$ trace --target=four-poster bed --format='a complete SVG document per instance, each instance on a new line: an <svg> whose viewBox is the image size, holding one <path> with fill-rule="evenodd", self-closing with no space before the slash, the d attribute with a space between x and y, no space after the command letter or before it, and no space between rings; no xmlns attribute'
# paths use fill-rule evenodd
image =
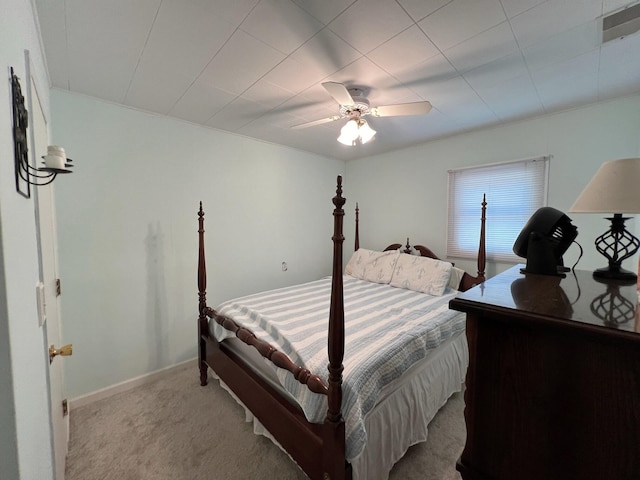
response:
<svg viewBox="0 0 640 480"><path fill-rule="evenodd" d="M483 200L477 277L461 272L455 283L459 288L446 290L446 295L433 296L376 280L371 282L357 276L358 266L353 258L346 267L356 276L344 275L342 258L344 205L346 200L342 195L342 178L338 177L334 203L333 265L331 278L225 302L216 310L207 306L204 240L204 210L199 211L199 258L198 267L199 313L198 329L200 378L202 386L207 384L209 367L221 382L254 418L254 428L277 442L311 479L385 478L391 467L410 445L426 439L426 425L453 392L460 390L466 369L467 356L463 316L448 309L448 301L457 289L464 290L483 281L485 264L484 241L485 204ZM394 251L400 244L389 245L386 253L359 250L358 213L356 209L356 250L362 255L376 256L375 265L390 261L392 265L416 261L414 257ZM416 404L406 419L398 411L402 402ZM415 247L422 256L438 259L427 247ZM314 343L328 342L328 375L326 346L319 354ZM376 443L384 434L395 436L388 442ZM424 259L440 266L446 262Z"/></svg>

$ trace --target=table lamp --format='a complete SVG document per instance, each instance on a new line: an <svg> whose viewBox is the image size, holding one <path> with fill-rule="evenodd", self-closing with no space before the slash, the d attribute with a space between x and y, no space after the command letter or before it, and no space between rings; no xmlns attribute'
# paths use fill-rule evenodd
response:
<svg viewBox="0 0 640 480"><path fill-rule="evenodd" d="M640 240L625 229L625 221L630 217L623 217L622 214L629 214L640 213L640 158L629 158L604 162L572 206L569 212L578 213L613 213L613 217L607 217L611 222L611 228L595 240L596 250L608 259L608 266L594 271L593 276L597 279L611 279L631 283L637 281L637 275L622 268L620 263L636 253L640 245Z"/></svg>

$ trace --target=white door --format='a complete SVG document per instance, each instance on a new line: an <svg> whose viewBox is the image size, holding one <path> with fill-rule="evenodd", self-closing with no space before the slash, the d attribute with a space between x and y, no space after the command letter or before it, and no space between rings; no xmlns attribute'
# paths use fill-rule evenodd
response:
<svg viewBox="0 0 640 480"><path fill-rule="evenodd" d="M43 267L43 275L45 314L45 330L48 346L59 349L65 344L61 330L59 312L55 236L55 218L53 208L53 188L48 184L47 186L38 187L38 201L40 208L40 227ZM51 410L53 443L55 456L54 461L56 472L55 480L64 480L65 464L68 447L69 418L66 412L66 398L64 392L64 368L65 357L58 355L52 358L49 369L50 404ZM63 409L63 400L65 404Z"/></svg>
<svg viewBox="0 0 640 480"><path fill-rule="evenodd" d="M56 226L54 206L54 189L53 184L42 186L32 187L32 193L35 197L41 273L43 308L40 316L47 343L44 347L48 352L50 346L60 349L63 345L60 319L56 237ZM56 480L64 480L66 455L68 450L69 418L63 411L64 389L64 376L63 369L65 356L55 356L50 363L49 376L50 401L54 455L55 475ZM36 86L32 79L31 84L31 109L29 117L29 127L33 133L30 154L35 155L34 166L41 166L41 156L46 154L48 142L47 122L41 107Z"/></svg>

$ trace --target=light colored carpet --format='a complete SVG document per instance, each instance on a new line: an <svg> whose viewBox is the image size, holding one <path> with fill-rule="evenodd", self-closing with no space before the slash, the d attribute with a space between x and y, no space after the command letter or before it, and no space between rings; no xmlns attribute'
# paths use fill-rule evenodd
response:
<svg viewBox="0 0 640 480"><path fill-rule="evenodd" d="M206 387L199 386L199 375L194 363L189 362L161 378L135 388L72 410L70 414L70 441L67 462L66 480L132 480L301 479L307 478L287 455L266 438L253 434L251 424L244 422L244 410L212 379ZM463 448L465 437L462 394L455 394L431 422L428 442L412 447L393 469L389 479L453 480L461 478L455 470L455 463Z"/></svg>

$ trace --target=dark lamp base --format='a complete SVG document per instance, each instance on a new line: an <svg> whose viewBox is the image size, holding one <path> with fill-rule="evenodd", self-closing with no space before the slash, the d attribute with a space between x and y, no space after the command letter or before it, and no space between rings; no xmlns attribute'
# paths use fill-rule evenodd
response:
<svg viewBox="0 0 640 480"><path fill-rule="evenodd" d="M597 280L615 280L618 282L625 284L634 284L637 280L637 275L632 272L619 267L617 268L605 267L595 270L593 273L593 277Z"/></svg>

